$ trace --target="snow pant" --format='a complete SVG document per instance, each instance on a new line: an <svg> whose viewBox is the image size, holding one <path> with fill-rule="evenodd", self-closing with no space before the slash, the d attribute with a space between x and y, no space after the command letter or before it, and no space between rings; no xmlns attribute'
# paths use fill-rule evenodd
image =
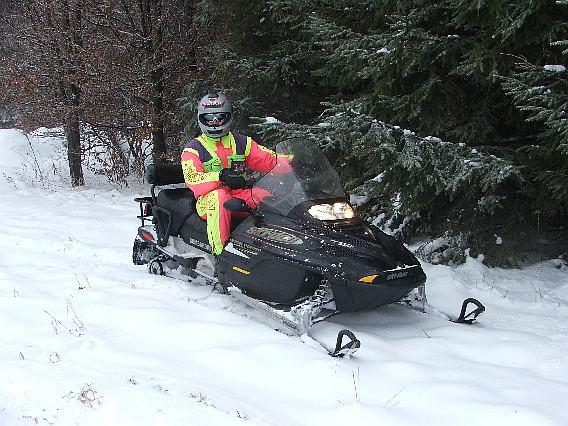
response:
<svg viewBox="0 0 568 426"><path fill-rule="evenodd" d="M224 208L224 203L231 198L238 198L243 200L252 208L256 207L255 201L259 202L271 193L266 190L261 188L231 190L226 187L221 187L206 194L197 200L196 206L199 216L207 220L207 232L209 243L212 248L212 253L217 255L221 253L225 244L229 239L231 231L231 220L233 216L246 215L246 213L229 211Z"/></svg>

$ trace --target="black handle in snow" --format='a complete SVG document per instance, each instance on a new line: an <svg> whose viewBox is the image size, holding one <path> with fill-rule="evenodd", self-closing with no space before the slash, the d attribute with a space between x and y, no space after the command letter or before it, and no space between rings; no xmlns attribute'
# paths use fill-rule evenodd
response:
<svg viewBox="0 0 568 426"><path fill-rule="evenodd" d="M477 318L481 314L485 311L485 306L480 302L476 299L472 298L467 298L469 299L464 300L459 316L456 320L452 321L456 323L472 324ZM476 306L474 310L466 314L467 309L469 304L472 304Z"/></svg>
<svg viewBox="0 0 568 426"><path fill-rule="evenodd" d="M360 341L355 337L354 333L347 329L343 329L338 333L335 350L330 354L334 357L343 357L348 354L350 355L354 353L360 346ZM347 336L350 340L345 344L343 344L343 336Z"/></svg>

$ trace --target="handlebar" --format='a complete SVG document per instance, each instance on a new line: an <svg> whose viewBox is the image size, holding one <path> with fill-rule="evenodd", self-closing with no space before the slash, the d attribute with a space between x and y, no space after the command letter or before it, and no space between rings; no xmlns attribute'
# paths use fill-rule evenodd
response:
<svg viewBox="0 0 568 426"><path fill-rule="evenodd" d="M245 179L245 182L243 187L240 188L242 189L252 189L255 185L257 181L255 178L248 178L250 179ZM230 186L226 185L224 185L228 187ZM238 189L237 187L236 189ZM222 184L223 186L223 183Z"/></svg>

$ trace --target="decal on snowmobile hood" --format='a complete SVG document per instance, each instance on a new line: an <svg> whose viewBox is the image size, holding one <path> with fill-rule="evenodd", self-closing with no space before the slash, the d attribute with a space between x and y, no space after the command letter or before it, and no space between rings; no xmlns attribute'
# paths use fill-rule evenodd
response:
<svg viewBox="0 0 568 426"><path fill-rule="evenodd" d="M395 279L399 279L407 276L408 275L408 271L404 271L400 272L397 272L389 274L386 279L389 280Z"/></svg>
<svg viewBox="0 0 568 426"><path fill-rule="evenodd" d="M224 250L228 252L232 253L244 258L249 259L250 259L250 257L246 255L246 254L239 250L235 247L232 241L231 241L225 246Z"/></svg>
<svg viewBox="0 0 568 426"><path fill-rule="evenodd" d="M264 228L252 227L247 230L247 233L262 239L275 242L282 244L289 245L296 245L303 244L303 240L289 233L269 228Z"/></svg>
<svg viewBox="0 0 568 426"><path fill-rule="evenodd" d="M257 247L244 243L238 240L231 240L230 245L231 243L234 249L247 255L250 255L257 256L261 251L261 249ZM246 257L249 258L248 256Z"/></svg>

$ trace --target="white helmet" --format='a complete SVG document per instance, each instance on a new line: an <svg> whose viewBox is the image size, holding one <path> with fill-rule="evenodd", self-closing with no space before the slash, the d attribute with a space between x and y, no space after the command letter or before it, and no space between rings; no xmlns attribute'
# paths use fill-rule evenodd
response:
<svg viewBox="0 0 568 426"><path fill-rule="evenodd" d="M231 125L233 120L233 116L232 103L224 93L213 93L205 95L199 102L197 116L199 126L202 132L206 135L213 138L219 138L228 134Z"/></svg>

